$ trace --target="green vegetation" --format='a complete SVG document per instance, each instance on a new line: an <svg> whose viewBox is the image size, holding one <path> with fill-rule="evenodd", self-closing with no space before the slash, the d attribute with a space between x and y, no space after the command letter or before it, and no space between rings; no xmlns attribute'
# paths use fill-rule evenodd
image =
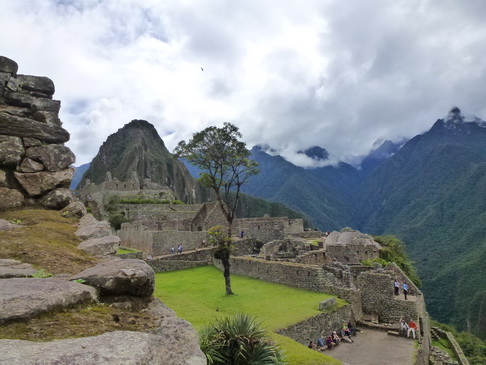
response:
<svg viewBox="0 0 486 365"><path fill-rule="evenodd" d="M250 364L259 365L273 365L285 364L282 360L283 356L279 347L274 345L269 338L267 338L266 332L260 324L252 316L245 314L239 313L232 316L222 317L210 325L203 327L200 331L200 343L201 349L205 354L209 365L246 365Z"/></svg>
<svg viewBox="0 0 486 365"><path fill-rule="evenodd" d="M199 181L203 186L212 190L215 194L221 210L227 222L227 237L233 236L231 231L233 222L236 217L236 210L238 205L241 187L247 183L251 177L258 174L258 163L250 159L250 152L246 147L246 143L240 140L242 136L237 127L230 123L225 122L222 128L211 126L200 132L194 133L192 138L188 142L180 141L175 150L176 156L186 159L190 163L201 169ZM220 257L224 270L225 286L226 294L233 294L231 286L229 261L231 241L227 240L226 244L229 248L224 251L219 248Z"/></svg>
<svg viewBox="0 0 486 365"><path fill-rule="evenodd" d="M382 245L379 255L382 261L379 263L385 263L385 265L392 262L396 263L415 285L421 288L422 283L412 263L409 259L404 247L403 242L396 237L391 235L387 235L383 236L373 236L374 240Z"/></svg>
<svg viewBox="0 0 486 365"><path fill-rule="evenodd" d="M443 338L444 339L434 340L432 341L432 345L437 347L439 348L450 356L452 360L456 361L458 360L456 355L452 349L450 342L447 339Z"/></svg>
<svg viewBox="0 0 486 365"><path fill-rule="evenodd" d="M482 340L474 335L468 332L462 332L458 331L455 327L451 325L447 325L436 321L432 321L432 325L440 328L451 333L454 337L461 347L470 364L471 365L482 365L486 364L486 341Z"/></svg>
<svg viewBox="0 0 486 365"><path fill-rule="evenodd" d="M52 277L52 274L48 272L44 269L38 269L33 275L34 278L43 278Z"/></svg>
<svg viewBox="0 0 486 365"><path fill-rule="evenodd" d="M117 255L120 254L126 254L133 253L142 252L142 251L135 249L124 247L119 247L117 251Z"/></svg>
<svg viewBox="0 0 486 365"><path fill-rule="evenodd" d="M303 290L244 277L233 275L233 284L239 294L228 296L221 292L220 271L211 265L194 269L165 273L156 273L156 279L155 296L161 299L166 305L175 310L178 316L187 320L199 329L225 316L240 313L246 313L252 315L257 321L261 321L266 330L271 331L287 327L320 313L317 308L319 302L333 296L325 294ZM270 337L282 347L290 364L308 365L321 364L339 364L339 362L284 337L271 333ZM347 304L343 301L338 299L338 308Z"/></svg>

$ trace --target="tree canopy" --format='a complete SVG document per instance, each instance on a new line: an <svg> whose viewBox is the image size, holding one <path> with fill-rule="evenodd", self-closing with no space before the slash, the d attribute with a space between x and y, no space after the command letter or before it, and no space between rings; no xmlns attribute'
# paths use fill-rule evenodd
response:
<svg viewBox="0 0 486 365"><path fill-rule="evenodd" d="M175 150L176 156L184 158L190 163L197 166L202 170L199 180L202 184L215 192L224 214L230 226L235 218L235 213L241 187L252 176L258 174L257 163L250 159L250 152L246 147L246 143L239 140L242 136L237 127L230 123L225 123L222 128L212 126L193 134L192 139L187 142L181 140ZM229 194L233 191L234 195Z"/></svg>
<svg viewBox="0 0 486 365"><path fill-rule="evenodd" d="M227 294L233 294L230 279L230 266L229 259L231 251L231 231L240 194L241 187L252 176L258 173L257 162L250 159L250 152L246 147L246 143L239 140L242 136L237 127L230 123L225 123L222 128L212 126L194 134L188 142L180 141L175 150L176 156L184 158L190 163L197 166L201 171L199 181L205 186L214 191L221 210L228 222L226 244L219 244L215 253L222 262L224 269L224 274Z"/></svg>

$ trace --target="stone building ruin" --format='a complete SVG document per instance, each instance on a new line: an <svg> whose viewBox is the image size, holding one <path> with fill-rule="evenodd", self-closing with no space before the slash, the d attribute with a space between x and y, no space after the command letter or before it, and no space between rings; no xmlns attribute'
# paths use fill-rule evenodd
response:
<svg viewBox="0 0 486 365"><path fill-rule="evenodd" d="M5 209L23 206L40 206L53 209L60 209L70 204L74 200L68 188L73 177L73 168L69 166L75 162L75 157L69 148L63 145L69 140L69 133L64 129L58 115L61 105L60 101L52 99L55 89L54 84L49 78L17 74L18 68L16 62L0 55L0 209Z"/></svg>

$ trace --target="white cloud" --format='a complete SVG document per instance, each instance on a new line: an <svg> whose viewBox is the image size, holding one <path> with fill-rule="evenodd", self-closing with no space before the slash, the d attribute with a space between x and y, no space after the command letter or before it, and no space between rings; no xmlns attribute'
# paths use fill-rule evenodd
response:
<svg viewBox="0 0 486 365"><path fill-rule="evenodd" d="M409 1L367 0L359 2L325 1L269 1L247 0L238 2L133 0L45 1L0 2L0 21L4 30L0 35L1 53L19 63L19 73L51 77L56 86L55 98L62 101L61 118L71 137L69 144L77 156L77 165L91 160L108 136L133 119L146 119L154 125L170 150L178 141L207 126L229 121L238 125L250 147L254 144L268 144L301 165L309 164L296 152L318 144L340 159L347 160L370 150L374 141L380 138L394 140L424 132L453 105L459 106L464 113L486 117L485 93L486 67L483 61L486 50L486 25L483 20L486 10L480 1Z"/></svg>

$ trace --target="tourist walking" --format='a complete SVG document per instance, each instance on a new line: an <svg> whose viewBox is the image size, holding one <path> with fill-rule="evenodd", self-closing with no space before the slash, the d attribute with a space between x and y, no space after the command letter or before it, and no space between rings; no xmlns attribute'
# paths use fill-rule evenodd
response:
<svg viewBox="0 0 486 365"><path fill-rule="evenodd" d="M178 245L178 249L177 249L179 254L181 254L183 249L183 248L182 244L180 244Z"/></svg>

